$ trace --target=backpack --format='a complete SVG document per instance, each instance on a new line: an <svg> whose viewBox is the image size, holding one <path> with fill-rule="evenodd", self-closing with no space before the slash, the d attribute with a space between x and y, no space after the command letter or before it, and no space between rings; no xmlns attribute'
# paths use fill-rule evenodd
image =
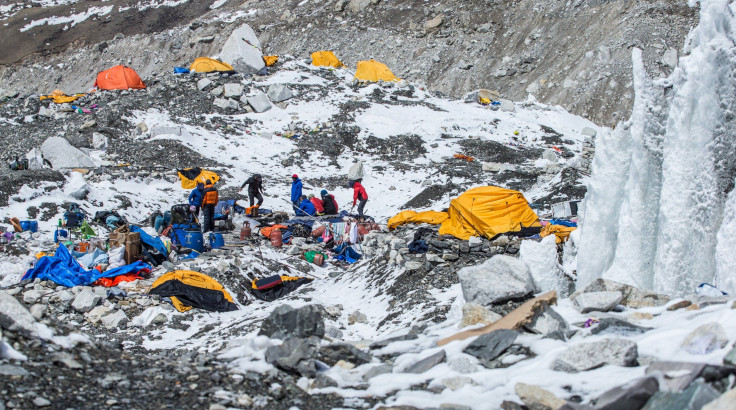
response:
<svg viewBox="0 0 736 410"><path fill-rule="evenodd" d="M64 218L66 221L66 227L71 228L75 228L80 227L82 223L85 219L85 215L77 203L72 203L64 214Z"/></svg>

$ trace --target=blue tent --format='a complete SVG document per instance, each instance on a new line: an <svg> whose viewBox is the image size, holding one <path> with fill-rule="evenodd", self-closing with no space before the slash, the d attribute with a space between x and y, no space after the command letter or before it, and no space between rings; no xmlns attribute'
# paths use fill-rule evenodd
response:
<svg viewBox="0 0 736 410"><path fill-rule="evenodd" d="M154 248L167 258L165 259L168 260L168 251L164 243L157 237L153 237L145 232L144 230L139 227L135 225L130 225L130 232L137 232L140 234L140 238L142 242Z"/></svg>
<svg viewBox="0 0 736 410"><path fill-rule="evenodd" d="M28 279L32 280L38 278L42 280L49 280L63 286L71 287L83 285L89 285L101 278L110 278L125 274L137 272L143 269L151 269L151 266L140 261L127 265L101 272L94 269L87 271L74 259L65 246L59 246L54 256L44 256L37 263L35 267L28 270L22 278L22 280Z"/></svg>

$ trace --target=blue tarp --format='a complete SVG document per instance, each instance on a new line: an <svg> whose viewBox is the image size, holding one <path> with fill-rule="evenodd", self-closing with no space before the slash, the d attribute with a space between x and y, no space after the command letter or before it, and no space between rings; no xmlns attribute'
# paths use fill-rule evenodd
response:
<svg viewBox="0 0 736 410"><path fill-rule="evenodd" d="M578 223L563 219L552 219L548 222L553 225L559 225L569 227L577 227L577 224Z"/></svg>
<svg viewBox="0 0 736 410"><path fill-rule="evenodd" d="M360 254L351 247L345 243L343 243L332 250L338 254L333 257L337 260L342 260L352 264L353 263L357 262L357 260L361 258L362 255Z"/></svg>
<svg viewBox="0 0 736 410"><path fill-rule="evenodd" d="M34 279L49 280L63 286L71 287L83 285L89 285L101 278L110 278L125 274L137 272L143 269L151 269L150 265L140 261L127 265L101 272L95 269L87 271L72 257L67 248L59 245L54 256L44 256L37 262L35 267L28 270L21 280Z"/></svg>
<svg viewBox="0 0 736 410"><path fill-rule="evenodd" d="M182 67L174 67L174 73L177 74L186 74L190 72L190 70L186 68Z"/></svg>
<svg viewBox="0 0 736 410"><path fill-rule="evenodd" d="M157 237L153 237L145 232L144 230L137 226L131 224L130 228L131 232L137 232L140 234L140 238L142 242L156 249L157 250L168 259L168 251L164 243Z"/></svg>

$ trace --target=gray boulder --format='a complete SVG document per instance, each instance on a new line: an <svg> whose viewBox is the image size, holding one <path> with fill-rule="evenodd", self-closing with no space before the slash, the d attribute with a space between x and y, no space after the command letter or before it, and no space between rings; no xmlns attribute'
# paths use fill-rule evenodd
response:
<svg viewBox="0 0 736 410"><path fill-rule="evenodd" d="M653 329L651 328L638 326L623 320L615 318L601 318L598 324L591 329L591 334L614 334L627 336L631 335L642 334Z"/></svg>
<svg viewBox="0 0 736 410"><path fill-rule="evenodd" d="M545 309L534 316L531 322L524 326L530 332L543 335L545 337L562 341L566 340L570 331L568 322L558 313L552 307L546 307Z"/></svg>
<svg viewBox="0 0 736 410"><path fill-rule="evenodd" d="M197 88L201 91L205 90L207 87L213 83L210 79L206 78L201 78L197 83Z"/></svg>
<svg viewBox="0 0 736 410"><path fill-rule="evenodd" d="M227 62L237 71L246 74L254 74L261 70L265 65L261 48L261 44L252 28L248 24L244 24L233 30L229 37L225 42L219 55L220 60Z"/></svg>
<svg viewBox="0 0 736 410"><path fill-rule="evenodd" d="M515 105L512 101L504 99L501 99L500 102L501 103L499 108L501 111L508 112L514 112L515 110Z"/></svg>
<svg viewBox="0 0 736 410"><path fill-rule="evenodd" d="M354 364L357 366L368 363L372 360L372 355L361 350L347 343L338 343L320 347L318 359L330 366L334 366L338 361L343 360Z"/></svg>
<svg viewBox="0 0 736 410"><path fill-rule="evenodd" d="M662 295L639 289L633 286L610 280L599 278L590 283L582 290L575 293L570 299L574 299L580 294L584 293L608 291L620 291L623 297L619 304L629 307L636 308L662 306L669 302L670 298L666 295Z"/></svg>
<svg viewBox="0 0 736 410"><path fill-rule="evenodd" d="M101 320L102 324L108 329L119 328L128 323L129 320L123 310L115 310L114 312L105 316Z"/></svg>
<svg viewBox="0 0 736 410"><path fill-rule="evenodd" d="M704 410L733 410L736 405L736 388L735 388L728 391L723 394L717 399L709 403L702 408Z"/></svg>
<svg viewBox="0 0 736 410"><path fill-rule="evenodd" d="M254 96L248 97L247 101L249 105L253 108L254 112L259 113L267 111L272 107L267 95L263 93L259 93Z"/></svg>
<svg viewBox="0 0 736 410"><path fill-rule="evenodd" d="M237 101L231 99L225 98L216 98L213 103L214 106L224 110L237 110L239 107Z"/></svg>
<svg viewBox="0 0 736 410"><path fill-rule="evenodd" d="M295 309L287 305L281 305L275 309L263 322L259 334L273 338L284 339L292 337L297 338L305 338L311 336L323 337L325 333L325 328L322 316L322 308L317 305L310 305Z"/></svg>
<svg viewBox="0 0 736 410"><path fill-rule="evenodd" d="M527 407L531 409L547 409L556 410L565 405L565 401L559 398L549 391L539 386L522 383L517 383L514 388L515 392Z"/></svg>
<svg viewBox="0 0 736 410"><path fill-rule="evenodd" d="M393 369L392 365L386 364L379 364L379 365L372 367L363 375L363 379L367 381L379 375L384 374L391 373Z"/></svg>
<svg viewBox="0 0 736 410"><path fill-rule="evenodd" d="M4 329L18 332L28 337L33 336L37 336L36 320L26 308L18 302L15 298L4 291L0 289L0 327Z"/></svg>
<svg viewBox="0 0 736 410"><path fill-rule="evenodd" d="M294 97L292 92L286 85L282 84L272 84L268 90L267 95L271 101L276 103L284 101Z"/></svg>
<svg viewBox="0 0 736 410"><path fill-rule="evenodd" d="M228 83L224 85L224 98L239 98L243 94L244 88L242 84L238 83Z"/></svg>
<svg viewBox="0 0 736 410"><path fill-rule="evenodd" d="M728 338L722 326L716 322L711 322L700 326L691 332L684 340L682 344L683 349L692 354L707 354L717 349L725 347L728 342Z"/></svg>
<svg viewBox="0 0 736 410"><path fill-rule="evenodd" d="M44 141L41 147L41 151L45 159L51 163L53 169L76 168L93 168L96 166L93 160L85 153L71 145L66 139L58 137L50 137Z"/></svg>
<svg viewBox="0 0 736 410"><path fill-rule="evenodd" d="M359 13L366 9L371 3L371 0L350 0L349 4L348 5L348 9L353 13Z"/></svg>
<svg viewBox="0 0 736 410"><path fill-rule="evenodd" d="M616 387L605 392L595 400L596 405L596 409L603 410L632 409L641 409L653 395L659 391L659 383L657 378L652 376L639 379L631 383Z"/></svg>
<svg viewBox="0 0 736 410"><path fill-rule="evenodd" d="M621 292L617 291L609 292L605 291L603 292L593 292L581 294L575 297L574 303L576 308L582 313L587 313L593 311L609 312L619 304L623 297Z"/></svg>
<svg viewBox="0 0 736 410"><path fill-rule="evenodd" d="M94 149L101 150L106 150L108 145L108 139L106 135L99 133L93 133L92 136L92 146Z"/></svg>
<svg viewBox="0 0 736 410"><path fill-rule="evenodd" d="M416 362L405 369L403 373L414 373L416 374L423 373L443 362L446 358L446 354L444 350L440 350L440 351Z"/></svg>
<svg viewBox="0 0 736 410"><path fill-rule="evenodd" d="M719 397L720 393L709 385L701 382L695 382L682 392L657 392L647 403L642 410L670 410L674 409L683 410L700 410L707 404L715 400Z"/></svg>
<svg viewBox="0 0 736 410"><path fill-rule="evenodd" d="M98 304L100 300L100 296L94 293L91 289L87 287L80 291L77 295L72 303L72 307L77 311L81 313L85 313L90 311Z"/></svg>
<svg viewBox="0 0 736 410"><path fill-rule="evenodd" d="M590 370L606 365L614 365L626 367L632 367L637 364L638 352L636 343L628 340L620 339L604 339L596 342L584 343L573 346L564 352L556 358L552 365L553 370L572 373Z"/></svg>
<svg viewBox="0 0 736 410"><path fill-rule="evenodd" d="M468 345L462 352L478 358L482 365L489 367L493 367L491 362L497 358L507 350L511 346L518 336L518 332L513 330L501 329L480 336Z"/></svg>
<svg viewBox="0 0 736 410"><path fill-rule="evenodd" d="M486 306L529 295L534 292L536 287L530 271L525 262L517 258L505 255L496 255L482 264L463 268L458 271L458 276L466 302L474 302Z"/></svg>
<svg viewBox="0 0 736 410"><path fill-rule="evenodd" d="M306 338L288 338L280 346L272 346L267 349L265 353L265 358L267 362L284 371L294 374L309 377L315 377L317 371L315 360L319 349L320 339L314 336Z"/></svg>

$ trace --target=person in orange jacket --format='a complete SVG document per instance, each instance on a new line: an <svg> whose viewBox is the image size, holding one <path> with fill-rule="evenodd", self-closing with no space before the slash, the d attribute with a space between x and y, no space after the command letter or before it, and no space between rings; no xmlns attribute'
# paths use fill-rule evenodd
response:
<svg viewBox="0 0 736 410"><path fill-rule="evenodd" d="M367 193L365 189L360 182L361 180L351 181L351 186L354 190L353 199L353 207L355 207L357 201L358 203L358 210L359 218L363 219L364 215L363 213L365 205L368 199Z"/></svg>
<svg viewBox="0 0 736 410"><path fill-rule="evenodd" d="M203 232L210 232L214 230L214 213L215 207L219 201L219 193L210 180L206 180L205 186L203 190L202 210L203 214Z"/></svg>

